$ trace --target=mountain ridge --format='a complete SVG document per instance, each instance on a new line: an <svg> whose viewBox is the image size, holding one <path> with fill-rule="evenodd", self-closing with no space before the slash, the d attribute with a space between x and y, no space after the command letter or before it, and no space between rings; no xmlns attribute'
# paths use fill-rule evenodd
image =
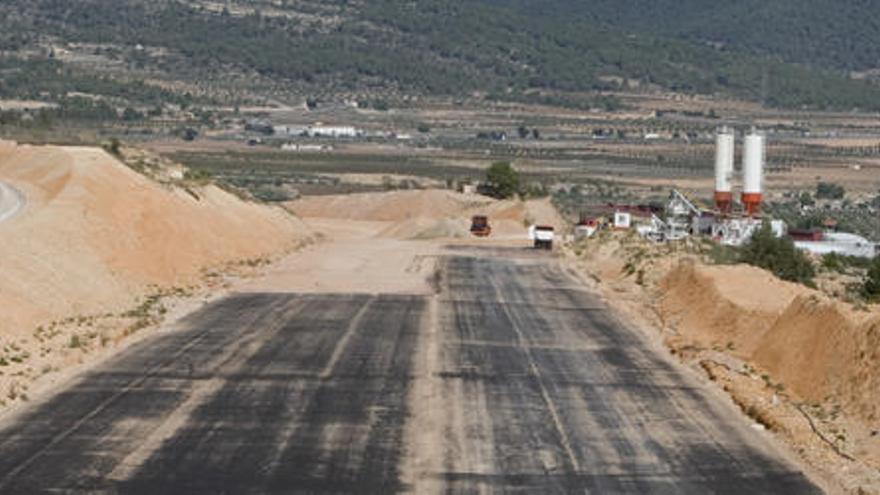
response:
<svg viewBox="0 0 880 495"><path fill-rule="evenodd" d="M658 17L655 27L640 17L612 16L611 2L602 0L588 4L566 0L501 2L494 0L471 1L431 0L416 3L398 0L352 1L238 1L219 4L201 1L85 0L9 0L1 5L0 50L9 58L31 48L72 42L105 46L132 67L173 78L186 73L193 79L215 78L225 72L253 73L280 86L306 92L318 89L337 92L393 90L411 94L460 95L476 91L518 97L535 90L589 92L627 90L632 84L694 94L719 94L764 102L771 107L880 110L880 86L853 78L839 66L807 63L795 56L756 48L746 39L741 43L717 42L713 45L691 28L707 15L703 8L670 27L672 14ZM144 45L164 54L157 58L131 47ZM0 96L15 96L6 88L0 83ZM641 17L670 3L664 0ZM629 0L631 10L646 2ZM687 0L687 6L704 3Z"/></svg>

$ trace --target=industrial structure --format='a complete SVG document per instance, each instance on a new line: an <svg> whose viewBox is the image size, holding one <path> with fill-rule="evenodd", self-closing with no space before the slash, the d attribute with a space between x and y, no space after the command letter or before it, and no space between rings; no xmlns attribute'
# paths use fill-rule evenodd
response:
<svg viewBox="0 0 880 495"><path fill-rule="evenodd" d="M763 185L765 158L765 136L753 129L744 139L742 166L743 174L743 190L741 199L744 212L749 217L759 215L763 198Z"/></svg>
<svg viewBox="0 0 880 495"><path fill-rule="evenodd" d="M714 207L704 207L680 191L673 189L663 208L656 208L651 205L608 205L613 222L583 217L575 230L578 237L588 237L603 226L624 229L634 228L640 235L657 242L677 241L693 235L709 236L721 245L742 246L767 222L776 237L790 236L798 248L817 255L832 253L870 258L880 255L880 246L856 235L843 233L789 231L785 222L764 217L762 211L764 178L766 159L766 135L754 128L742 137L741 188L738 203L736 192L737 175L735 170L737 137L733 129L722 127L717 131L714 176Z"/></svg>
<svg viewBox="0 0 880 495"><path fill-rule="evenodd" d="M653 214L649 222L638 229L642 235L657 241L674 241L693 235L708 235L724 245L742 245L765 221L760 215L763 198L763 184L765 164L765 136L754 129L743 138L744 146L742 157L742 191L740 197L740 208L736 205L734 199L736 135L732 129L725 127L718 130L716 137L714 209L703 208L678 190L672 190L662 215ZM771 222L773 229L779 236L784 235L785 226L780 222Z"/></svg>
<svg viewBox="0 0 880 495"><path fill-rule="evenodd" d="M729 214L731 210L733 202L733 191L732 186L734 170L735 152L735 135L733 131L725 127L720 130L716 137L715 185L714 199L717 210L723 214Z"/></svg>

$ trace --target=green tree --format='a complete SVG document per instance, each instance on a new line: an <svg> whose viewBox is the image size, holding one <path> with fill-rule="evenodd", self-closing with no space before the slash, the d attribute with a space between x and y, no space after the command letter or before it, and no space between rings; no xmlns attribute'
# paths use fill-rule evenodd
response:
<svg viewBox="0 0 880 495"><path fill-rule="evenodd" d="M807 206L815 206L815 201L812 196L808 192L804 191L799 196L798 201L802 207Z"/></svg>
<svg viewBox="0 0 880 495"><path fill-rule="evenodd" d="M865 298L872 302L876 302L880 301L880 257L877 257L872 261L865 278L862 291Z"/></svg>
<svg viewBox="0 0 880 495"><path fill-rule="evenodd" d="M793 241L789 238L777 238L774 234L769 223L765 223L743 247L740 260L745 263L768 270L781 279L799 283L809 286L814 286L815 267L806 254L796 248Z"/></svg>
<svg viewBox="0 0 880 495"><path fill-rule="evenodd" d="M127 122L137 121L143 118L142 114L136 110L130 107L126 107L123 112L122 119Z"/></svg>
<svg viewBox="0 0 880 495"><path fill-rule="evenodd" d="M105 145L105 150L111 154L117 157L121 157L121 145L120 140L114 137L110 141L109 143Z"/></svg>
<svg viewBox="0 0 880 495"><path fill-rule="evenodd" d="M520 177L518 172L513 168L509 162L496 162L487 169L486 180L492 192L492 196L502 199L510 198L520 190Z"/></svg>
<svg viewBox="0 0 880 495"><path fill-rule="evenodd" d="M842 199L845 195L845 189L838 184L832 183L821 182L817 185L816 198L819 199Z"/></svg>

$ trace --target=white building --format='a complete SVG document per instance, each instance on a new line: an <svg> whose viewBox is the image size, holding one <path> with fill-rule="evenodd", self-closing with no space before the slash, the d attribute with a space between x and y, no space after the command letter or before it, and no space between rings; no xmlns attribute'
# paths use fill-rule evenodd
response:
<svg viewBox="0 0 880 495"><path fill-rule="evenodd" d="M816 255L823 255L833 253L841 255L865 258L873 258L877 255L878 245L858 235L849 233L825 233L822 240L818 241L795 241L795 246Z"/></svg>
<svg viewBox="0 0 880 495"><path fill-rule="evenodd" d="M309 135L316 137L349 138L359 137L363 135L363 132L351 126L314 126L309 128Z"/></svg>

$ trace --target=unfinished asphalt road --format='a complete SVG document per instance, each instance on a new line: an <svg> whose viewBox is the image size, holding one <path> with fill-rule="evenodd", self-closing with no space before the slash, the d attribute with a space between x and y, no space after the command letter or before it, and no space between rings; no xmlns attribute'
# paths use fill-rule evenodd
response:
<svg viewBox="0 0 880 495"><path fill-rule="evenodd" d="M7 420L0 433L0 493L81 492L144 493L502 493L813 493L818 491L736 413L678 369L640 335L613 320L604 306L548 260L464 255L444 259L441 296L239 294L209 306L183 321L183 329L143 341L62 391Z"/></svg>

